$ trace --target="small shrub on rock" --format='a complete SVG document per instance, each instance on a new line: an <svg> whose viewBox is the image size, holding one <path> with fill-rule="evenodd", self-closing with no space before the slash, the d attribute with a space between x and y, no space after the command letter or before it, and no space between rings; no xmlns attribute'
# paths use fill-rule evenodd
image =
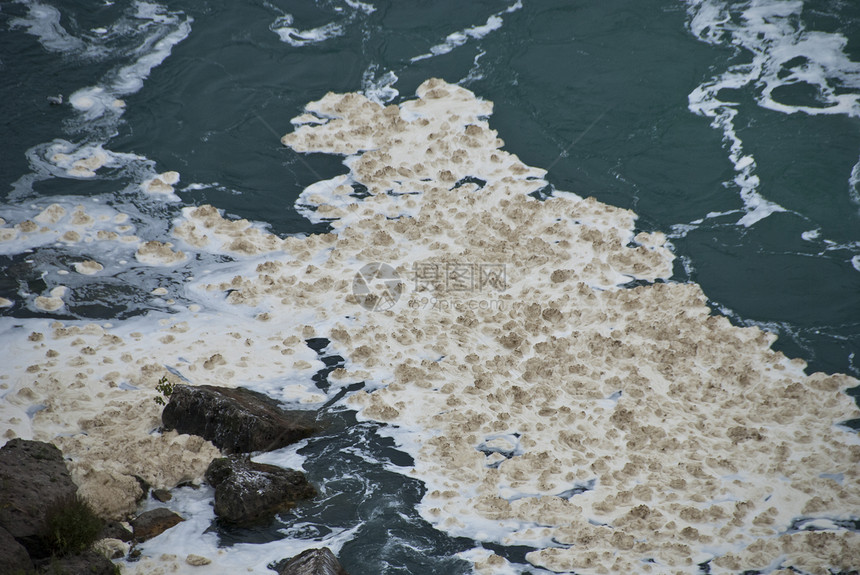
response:
<svg viewBox="0 0 860 575"><path fill-rule="evenodd" d="M81 553L90 547L98 538L103 526L103 522L95 513L90 505L78 495L61 498L50 505L46 511L45 520L46 530L44 539L55 555L63 555Z"/></svg>

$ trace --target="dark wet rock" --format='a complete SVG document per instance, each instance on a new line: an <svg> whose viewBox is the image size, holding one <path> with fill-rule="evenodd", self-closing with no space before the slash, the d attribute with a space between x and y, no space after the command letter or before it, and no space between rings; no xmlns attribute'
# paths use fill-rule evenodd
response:
<svg viewBox="0 0 860 575"><path fill-rule="evenodd" d="M0 526L5 529L26 548L32 558L48 557L50 550L42 537L46 529L45 511L54 502L75 497L77 490L66 467L61 451L53 444L16 438L11 440L0 449Z"/></svg>
<svg viewBox="0 0 860 575"><path fill-rule="evenodd" d="M151 492L153 498L160 502L166 502L172 500L172 495L169 490L163 489L156 489Z"/></svg>
<svg viewBox="0 0 860 575"><path fill-rule="evenodd" d="M115 575L116 569L112 561L108 559L103 555L94 551L87 551L81 554L59 557L55 557L42 561L39 567L39 573L47 575Z"/></svg>
<svg viewBox="0 0 860 575"><path fill-rule="evenodd" d="M228 453L242 453L274 450L296 442L310 435L315 431L314 414L306 411L288 411L281 408L276 401L263 394L240 388L231 389L205 385L191 386L179 384L175 386L169 400L162 413L162 421L165 429L201 436Z"/></svg>
<svg viewBox="0 0 860 575"><path fill-rule="evenodd" d="M318 549L309 549L290 559L279 562L276 568L278 575L348 575L334 554L326 547Z"/></svg>
<svg viewBox="0 0 860 575"><path fill-rule="evenodd" d="M206 472L206 481L215 488L214 513L223 521L238 525L245 525L270 520L275 513L291 508L297 501L314 497L316 492L303 473L299 471L250 461L249 457L236 455L213 460Z"/></svg>
<svg viewBox="0 0 860 575"><path fill-rule="evenodd" d="M26 549L4 528L0 528L0 565L4 566L6 572L13 573L19 572L24 573L30 573L35 569Z"/></svg>
<svg viewBox="0 0 860 575"><path fill-rule="evenodd" d="M140 542L150 539L173 527L185 519L167 508L162 507L145 512L137 516L131 523L133 530L135 540Z"/></svg>
<svg viewBox="0 0 860 575"><path fill-rule="evenodd" d="M117 539L126 542L130 542L134 537L133 533L121 523L117 521L110 520L105 522L103 529L99 535L99 539L103 539L107 538L112 539Z"/></svg>
<svg viewBox="0 0 860 575"><path fill-rule="evenodd" d="M151 486L145 479L137 475L133 475L133 477L137 482L140 487L140 495L136 499L138 504L145 500L150 492Z"/></svg>

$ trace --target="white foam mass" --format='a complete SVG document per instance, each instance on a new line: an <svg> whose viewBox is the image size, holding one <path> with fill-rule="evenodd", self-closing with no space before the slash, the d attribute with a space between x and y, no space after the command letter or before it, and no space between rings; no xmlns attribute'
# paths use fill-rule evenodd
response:
<svg viewBox="0 0 860 575"><path fill-rule="evenodd" d="M774 338L757 328L737 328L709 313L704 296L695 284L657 283L632 289L615 287L634 278L652 281L670 276L672 258L661 236L632 236L634 214L562 192L542 203L526 196L545 185L542 171L522 165L504 150L484 119L492 108L465 90L432 80L418 88L419 99L384 108L354 94L327 96L306 109L327 122L302 125L282 140L297 151L347 154L348 176L311 186L302 197L319 212L328 205L338 235L326 265L384 261L404 277L403 308L356 314L329 332L335 351L351 360L346 368L369 372L379 385L350 398L363 417L390 422L392 435L416 460L414 474L429 485L420 509L427 520L453 534L543 548L527 555L534 564L563 572L697 572L698 564L711 559L713 571L766 567L788 549L807 545L809 535L786 533L794 518L807 515L856 516L860 500L837 482L819 478L821 473L856 472L860 449L856 436L832 425L859 413L843 390L856 382L847 376L804 375L802 362L769 350ZM474 274L476 267L505 263L504 291L450 285L448 273L452 261ZM807 554L796 566L847 565L856 560L857 534L843 531L825 536L843 555ZM264 284L251 280L230 287L256 303L269 291L281 296L289 276L272 274ZM362 183L370 195L362 200L345 193L349 183ZM499 436L516 437L517 448L496 447Z"/></svg>
<svg viewBox="0 0 860 575"><path fill-rule="evenodd" d="M115 167L117 164L115 155L103 149L101 145L76 147L71 143L63 141L55 141L48 149L48 160L58 167L65 170L67 176L81 178L92 178L96 176L96 171L105 166Z"/></svg>
<svg viewBox="0 0 860 575"><path fill-rule="evenodd" d="M536 570L566 573L694 573L708 560L712 574L793 567L808 572L851 569L860 563L860 537L840 521L860 517L860 439L838 423L860 416L860 411L844 390L859 383L846 375L804 374L805 363L772 351L773 335L712 315L699 285L668 282L674 258L662 233L635 233L635 213L562 191L541 202L528 195L545 187L544 170L524 165L488 126L493 104L460 87L433 79L421 85L415 99L385 107L357 93L331 94L310 104L283 143L298 151L342 154L350 173L309 187L298 201L331 224L333 232L281 239L253 222L229 219L214 206L186 207L166 237L147 237L134 246L140 258L151 252L198 266L179 288L194 306L105 324L22 319L0 325L0 343L11 358L0 376L4 408L10 417L4 437L26 436L55 441L70 460L73 477L102 512L120 516L134 509L138 475L157 487L198 480L217 449L197 438L160 432L155 386L163 375L196 384L247 386L296 405L318 405L325 399L310 378L324 366L303 340L325 336L346 364L331 374L331 395L350 383L365 381L365 388L346 396L361 418L389 423L383 428L415 461L414 469L391 468L421 479L428 487L418 510L433 525L453 535L536 549L526 556ZM250 545L219 549L206 529L212 518L208 494L176 498L191 519L144 546L139 572L242 569L265 574L265 560L291 554ZM508 573L521 568L483 550L461 554L481 573ZM389 265L396 279L370 283L371 291L356 292L356 273L372 261ZM6 222L35 217L64 226L70 207L3 213ZM815 521L821 532L791 531L799 518ZM202 568L187 565L189 553L213 560ZM206 265L204 254L226 254L230 260ZM285 541L297 551L311 542ZM335 533L335 546L353 534ZM299 463L287 452L279 462Z"/></svg>
<svg viewBox="0 0 860 575"><path fill-rule="evenodd" d="M367 14L371 14L376 11L376 7L371 4L363 2L356 0L345 0L346 4L352 8L363 12Z"/></svg>
<svg viewBox="0 0 860 575"><path fill-rule="evenodd" d="M65 304L62 298L66 295L68 289L64 286L57 286L50 291L49 295L41 296L37 296L34 301L35 306L38 310L52 312L61 309Z"/></svg>
<svg viewBox="0 0 860 575"><path fill-rule="evenodd" d="M74 263L75 271L81 274L86 275L93 275L103 270L104 268L101 264L95 261L91 260L85 260L87 261L77 262Z"/></svg>

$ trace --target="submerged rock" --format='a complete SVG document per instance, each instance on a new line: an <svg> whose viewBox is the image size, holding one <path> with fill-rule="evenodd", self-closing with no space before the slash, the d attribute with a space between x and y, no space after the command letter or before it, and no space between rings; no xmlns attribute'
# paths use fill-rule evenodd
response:
<svg viewBox="0 0 860 575"><path fill-rule="evenodd" d="M185 519L169 509L162 507L145 512L139 515L131 522L134 532L134 537L136 541L144 541L157 536L181 522Z"/></svg>
<svg viewBox="0 0 860 575"><path fill-rule="evenodd" d="M166 429L174 429L181 433L197 435L209 440L216 446L229 453L240 453L278 449L307 437L315 431L312 413L305 411L287 411L279 407L278 402L262 394L242 388L224 388L206 385L196 386L176 385L162 413L162 421Z"/></svg>
<svg viewBox="0 0 860 575"><path fill-rule="evenodd" d="M215 489L215 500L214 509L216 516L226 522L239 525L246 525L270 519L276 513L290 508L299 500L314 497L317 493L301 471L253 462L247 456L233 456L216 459L211 463L206 473L206 479Z"/></svg>
<svg viewBox="0 0 860 575"><path fill-rule="evenodd" d="M0 449L0 527L4 528L27 549L30 556L37 558L49 555L51 551L42 537L46 529L45 514L51 503L75 497L77 490L66 467L61 451L53 444L16 438L11 440Z"/></svg>
<svg viewBox="0 0 860 575"><path fill-rule="evenodd" d="M160 502L166 502L172 499L172 495L169 490L163 489L155 489L151 491L151 496L155 499Z"/></svg>
<svg viewBox="0 0 860 575"><path fill-rule="evenodd" d="M277 568L278 575L348 575L334 554L326 547L316 549L309 549L294 557L280 563Z"/></svg>

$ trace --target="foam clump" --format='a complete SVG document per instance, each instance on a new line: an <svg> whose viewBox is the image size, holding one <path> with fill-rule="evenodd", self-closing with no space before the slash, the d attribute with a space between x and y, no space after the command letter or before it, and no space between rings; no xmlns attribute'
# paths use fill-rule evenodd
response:
<svg viewBox="0 0 860 575"><path fill-rule="evenodd" d="M66 453L87 453L86 459L73 459L69 465L70 471L82 494L101 515L118 519L126 516L135 510L141 492L137 476L155 488L171 488L182 482L200 483L211 460L219 456L221 452L209 442L199 437L176 433L175 431L151 434L151 430L160 427L160 409L148 396L132 403L113 403L96 416L82 419L80 424L84 432L70 437L58 437L53 441ZM139 426L129 430L130 425Z"/></svg>
<svg viewBox="0 0 860 575"><path fill-rule="evenodd" d="M10 242L18 238L19 232L18 228L13 227L8 227L3 224L0 228L0 242Z"/></svg>
<svg viewBox="0 0 860 575"><path fill-rule="evenodd" d="M48 206L32 219L39 224L55 224L61 221L68 213L64 207L55 203Z"/></svg>
<svg viewBox="0 0 860 575"><path fill-rule="evenodd" d="M99 146L94 147L84 147L70 154L60 152L53 154L50 158L51 162L57 166L65 170L67 175L71 177L82 178L92 178L96 176L96 171L110 163L110 158L107 152Z"/></svg>
<svg viewBox="0 0 860 575"><path fill-rule="evenodd" d="M68 290L65 286L57 286L50 291L48 296L37 296L34 301L35 307L39 310L49 312L57 311L64 307L65 304L62 298L65 296Z"/></svg>
<svg viewBox="0 0 860 575"><path fill-rule="evenodd" d="M87 119L93 120L102 116L107 113L121 114L126 106L126 102L108 91L103 87L98 86L94 87L89 87L78 90L69 96L69 102L74 109L83 113Z"/></svg>
<svg viewBox="0 0 860 575"><path fill-rule="evenodd" d="M155 240L144 242L139 246L135 254L135 258L140 262L152 265L160 265L165 266L180 263L186 260L186 255L181 251L174 251L172 242L162 242Z"/></svg>
<svg viewBox="0 0 860 575"><path fill-rule="evenodd" d="M174 191L174 185L179 182L180 176L178 172L174 171L169 171L160 174L143 182L142 187L145 192L155 195L172 195Z"/></svg>
<svg viewBox="0 0 860 575"><path fill-rule="evenodd" d="M182 212L183 216L181 220L173 229L173 236L196 248L216 252L225 252L237 255L254 255L281 250L284 242L279 238L244 219L234 220L226 219L214 206L204 205L205 206L184 208Z"/></svg>
<svg viewBox="0 0 860 575"><path fill-rule="evenodd" d="M80 262L74 262L75 272L85 275L93 275L103 270L104 268L101 264L92 260L88 260Z"/></svg>

